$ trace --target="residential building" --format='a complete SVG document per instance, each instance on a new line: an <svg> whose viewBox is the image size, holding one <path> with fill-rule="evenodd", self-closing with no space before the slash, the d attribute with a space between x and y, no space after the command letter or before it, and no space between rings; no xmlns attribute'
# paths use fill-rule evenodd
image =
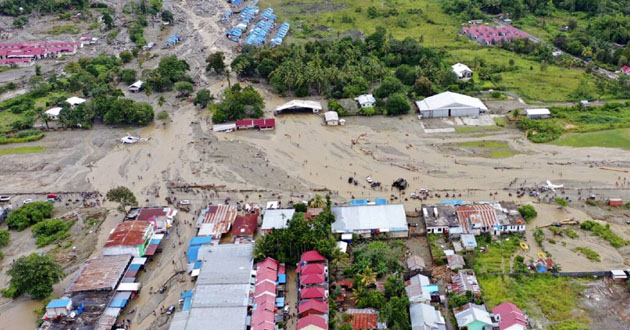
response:
<svg viewBox="0 0 630 330"><path fill-rule="evenodd" d="M470 234L463 234L460 236L460 240L464 248L468 251L472 251L477 247L477 243L474 235Z"/></svg>
<svg viewBox="0 0 630 330"><path fill-rule="evenodd" d="M202 210L197 220L197 227L199 230L197 236L211 236L213 239L218 241L223 235L229 232L237 216L238 212L236 207L231 205L211 205Z"/></svg>
<svg viewBox="0 0 630 330"><path fill-rule="evenodd" d="M319 113L323 109L321 103L316 101L302 100L293 100L286 103L276 108L273 114L278 115L288 113L304 112L315 113Z"/></svg>
<svg viewBox="0 0 630 330"><path fill-rule="evenodd" d="M373 107L375 106L376 100L373 95L374 94L362 94L364 95L360 95L354 99L354 100L358 102L360 107L362 108Z"/></svg>
<svg viewBox="0 0 630 330"><path fill-rule="evenodd" d="M114 230L110 234L102 250L104 256L121 255L130 255L136 257L140 257L144 256L151 242L154 232L154 226L150 223L146 221L128 221L118 224Z"/></svg>
<svg viewBox="0 0 630 330"><path fill-rule="evenodd" d="M411 255L406 261L407 268L412 272L417 271L421 271L425 269L426 265L425 261L422 257L415 255Z"/></svg>
<svg viewBox="0 0 630 330"><path fill-rule="evenodd" d="M456 254L452 254L450 255L446 255L448 266L449 269L454 270L463 268L465 266L465 262L464 258L460 255Z"/></svg>
<svg viewBox="0 0 630 330"><path fill-rule="evenodd" d="M309 315L326 315L328 312L328 303L329 302L315 299L310 299L306 300L303 300L299 303L298 308L298 316L303 317Z"/></svg>
<svg viewBox="0 0 630 330"><path fill-rule="evenodd" d="M624 66L622 66L620 70L622 74L626 75L630 75L630 66L626 65Z"/></svg>
<svg viewBox="0 0 630 330"><path fill-rule="evenodd" d="M431 285L429 278L421 274L417 274L405 282L405 290L409 299L410 303L429 303L431 300L431 293L427 287Z"/></svg>
<svg viewBox="0 0 630 330"><path fill-rule="evenodd" d="M372 308L365 308L361 309L349 309L344 312L349 315L351 319L349 322L354 330L367 330L382 329L386 329L386 324L379 324L378 319L378 311ZM348 323L347 319L345 323Z"/></svg>
<svg viewBox="0 0 630 330"><path fill-rule="evenodd" d="M44 314L45 319L55 319L55 318L68 315L72 309L72 299L63 297L65 298L53 299L47 304L46 309L45 316Z"/></svg>
<svg viewBox="0 0 630 330"><path fill-rule="evenodd" d="M270 232L274 229L282 229L287 228L288 222L292 219L296 209L291 208L289 209L266 209L263 216L263 220L262 224L261 229L262 234L266 234Z"/></svg>
<svg viewBox="0 0 630 330"><path fill-rule="evenodd" d="M69 104L70 104L71 108L75 108L78 105L86 102L86 100L82 98L76 97L72 96L74 97L67 98L65 102Z"/></svg>
<svg viewBox="0 0 630 330"><path fill-rule="evenodd" d="M507 25L497 26L497 27L486 25L474 25L472 26L466 26L461 29L460 33L485 46L490 46L499 43L510 42L516 39L529 38L530 36L526 33L512 26Z"/></svg>
<svg viewBox="0 0 630 330"><path fill-rule="evenodd" d="M451 292L453 292L459 295L462 295L469 291L475 296L481 296L481 289L478 282L477 278L472 270L461 270L456 274L451 277L451 284L449 284L448 289Z"/></svg>
<svg viewBox="0 0 630 330"><path fill-rule="evenodd" d="M250 291L252 284L252 271L253 261L251 256L253 248L252 244L221 244L219 245L203 245L199 250L199 258L204 261L197 279L193 297L189 310L175 313L169 329L174 330L199 330L208 329L209 325L214 329L246 329L248 325L248 311ZM265 308L269 309L271 307L265 304Z"/></svg>
<svg viewBox="0 0 630 330"><path fill-rule="evenodd" d="M334 111L329 111L324 113L325 119L326 124L329 126L336 126L340 124L340 121L338 113Z"/></svg>
<svg viewBox="0 0 630 330"><path fill-rule="evenodd" d="M422 210L423 218L425 222L427 233L439 234L448 233L455 236L461 234L461 228L455 207L453 204L437 204L435 205L423 205Z"/></svg>
<svg viewBox="0 0 630 330"><path fill-rule="evenodd" d="M268 258L256 265L256 277L252 305L251 330L260 330L275 329L275 312L277 292L277 287L279 264L275 259Z"/></svg>
<svg viewBox="0 0 630 330"><path fill-rule="evenodd" d="M428 97L420 101L416 101L416 105L422 118L436 118L451 117L472 116L476 116L487 113L488 109L480 99L458 93L448 92L444 92L442 93Z"/></svg>
<svg viewBox="0 0 630 330"><path fill-rule="evenodd" d="M412 330L446 330L446 323L444 318L439 311L432 306L424 303L414 303L409 306L409 311L411 322Z"/></svg>
<svg viewBox="0 0 630 330"><path fill-rule="evenodd" d="M466 65L461 63L457 63L452 66L452 70L457 76L459 80L466 81L470 80L473 76L473 71Z"/></svg>
<svg viewBox="0 0 630 330"><path fill-rule="evenodd" d="M328 330L328 323L327 318L321 317L317 315L309 315L298 319L296 330Z"/></svg>
<svg viewBox="0 0 630 330"><path fill-rule="evenodd" d="M53 120L55 121L59 120L59 115L63 108L59 107L54 107L50 109L46 111L45 110L45 114L49 120Z"/></svg>
<svg viewBox="0 0 630 330"><path fill-rule="evenodd" d="M499 330L526 330L528 323L528 318L526 314L514 304L510 302L503 302L493 308L493 312L494 316L498 321L498 326Z"/></svg>
<svg viewBox="0 0 630 330"><path fill-rule="evenodd" d="M257 212L255 213L249 213L241 215L237 215L231 230L231 235L234 237L246 237L253 238L254 235L258 226L258 221L259 213Z"/></svg>
<svg viewBox="0 0 630 330"><path fill-rule="evenodd" d="M399 238L408 237L408 225L405 210L403 204L387 204L383 205L367 205L343 206L333 207L332 211L335 216L336 220L332 225L332 229L333 233L342 234L356 234L362 237L367 238L378 235L386 235L393 238Z"/></svg>
<svg viewBox="0 0 630 330"><path fill-rule="evenodd" d="M525 115L530 119L547 119L551 117L551 113L550 113L549 109L544 108L540 108L538 109L526 109L525 111Z"/></svg>
<svg viewBox="0 0 630 330"><path fill-rule="evenodd" d="M262 118L260 119L244 119L236 121L236 129L240 130L247 129L252 129L257 128L260 130L271 130L275 128L275 118Z"/></svg>
<svg viewBox="0 0 630 330"><path fill-rule="evenodd" d="M317 330L322 329L328 329L328 301L324 298L328 296L328 276L327 259L315 250L307 251L302 254L296 270L298 276L297 280L298 286L298 298L299 296L298 311L299 318L298 320L297 329Z"/></svg>
<svg viewBox="0 0 630 330"><path fill-rule="evenodd" d="M497 219L497 222L494 226L493 234L498 235L504 233L524 233L526 229L526 223L518 210L517 205L513 202L501 201L503 202L493 202L489 204L494 207Z"/></svg>
<svg viewBox="0 0 630 330"><path fill-rule="evenodd" d="M460 329L473 330L493 330L493 322L489 314L486 309L485 305L478 305L471 303L469 303L459 308L454 309L454 315L456 319L458 328Z"/></svg>

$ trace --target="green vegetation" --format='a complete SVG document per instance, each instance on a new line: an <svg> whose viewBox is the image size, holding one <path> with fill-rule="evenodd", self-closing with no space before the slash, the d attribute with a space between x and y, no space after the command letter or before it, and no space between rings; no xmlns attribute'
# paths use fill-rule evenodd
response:
<svg viewBox="0 0 630 330"><path fill-rule="evenodd" d="M571 251L573 251L577 253L580 253L587 257L587 259L599 262L601 261L600 256L597 252L587 247L578 246Z"/></svg>
<svg viewBox="0 0 630 330"><path fill-rule="evenodd" d="M68 231L71 226L76 222L74 221L67 221L59 219L49 219L38 223L33 226L32 231L36 239L36 243L38 247L42 247L54 242L62 240L69 237L71 235Z"/></svg>
<svg viewBox="0 0 630 330"><path fill-rule="evenodd" d="M165 121L169 119L169 115L168 112L164 111L162 111L158 113L157 118L159 120Z"/></svg>
<svg viewBox="0 0 630 330"><path fill-rule="evenodd" d="M80 33L80 28L75 25L71 24L68 25L56 26L55 26L48 30L47 33L52 35L69 34L76 34Z"/></svg>
<svg viewBox="0 0 630 330"><path fill-rule="evenodd" d="M2 290L3 296L15 299L26 293L36 299L42 299L51 295L53 291L53 285L59 282L63 276L63 269L54 261L50 255L40 255L36 253L29 254L31 255L21 257L14 261L7 273L11 278L9 284L9 288Z"/></svg>
<svg viewBox="0 0 630 330"><path fill-rule="evenodd" d="M225 56L223 52L216 52L209 55L206 60L207 65L206 70L208 72L212 71L212 69L215 73L219 74L224 72L226 68L225 61ZM268 74L264 76L267 78Z"/></svg>
<svg viewBox="0 0 630 330"><path fill-rule="evenodd" d="M568 228L569 229L565 229L564 232L569 238L575 239L579 237L578 233L576 232L572 229Z"/></svg>
<svg viewBox="0 0 630 330"><path fill-rule="evenodd" d="M542 244L544 240L544 233L542 229L540 228L536 228L533 235L535 240L540 247L543 247Z"/></svg>
<svg viewBox="0 0 630 330"><path fill-rule="evenodd" d="M515 235L513 235L506 239L492 241L488 239L478 238L478 247L486 246L486 250L484 253L480 253L475 256L473 268L476 274L495 274L502 273L504 274L511 273L511 261L515 252L519 249L520 237Z"/></svg>
<svg viewBox="0 0 630 330"><path fill-rule="evenodd" d="M537 212L534 206L527 204L529 205L524 205L519 208L518 209L519 212L521 216L522 216L526 223L528 223L537 216Z"/></svg>
<svg viewBox="0 0 630 330"><path fill-rule="evenodd" d="M443 263L443 259L445 258L445 254L439 243L440 236L436 234L430 233L427 236L429 243L431 253L433 260L437 263Z"/></svg>
<svg viewBox="0 0 630 330"><path fill-rule="evenodd" d="M216 99L215 98L209 90L205 89L202 89L197 91L196 95L193 101L194 104L201 109L202 109L206 108L208 104L209 104Z"/></svg>
<svg viewBox="0 0 630 330"><path fill-rule="evenodd" d="M563 208L568 206L568 203L566 199L560 197L556 197L553 201L561 207L563 207Z"/></svg>
<svg viewBox="0 0 630 330"><path fill-rule="evenodd" d="M122 210L126 210L126 206L132 206L137 205L137 201L135 196L132 191L128 188L123 186L118 186L120 187L113 188L108 191L106 195L106 198L111 201L118 202Z"/></svg>
<svg viewBox="0 0 630 330"><path fill-rule="evenodd" d="M496 126L458 126L454 128L457 133L480 133L498 131L502 130L502 127Z"/></svg>
<svg viewBox="0 0 630 330"><path fill-rule="evenodd" d="M572 133L564 135L551 143L560 146L583 147L604 147L611 148L630 149L630 128L623 128L621 129L614 129L583 133Z"/></svg>
<svg viewBox="0 0 630 330"><path fill-rule="evenodd" d="M176 82L184 81L188 82L192 82L192 79L186 74L189 69L189 66L187 62L183 60L179 60L176 56L168 56L161 58L157 69L151 70L145 70L142 75L147 85L150 90L160 92L172 90Z"/></svg>
<svg viewBox="0 0 630 330"><path fill-rule="evenodd" d="M44 14L68 12L73 9L78 10L89 8L90 4L89 1L82 0L74 1L66 1L60 0L56 1L32 0L5 0L0 3L0 14L10 16L18 16L22 14L29 14L35 11L39 14L44 15ZM21 7L24 10L20 10ZM102 5L106 7L103 3Z"/></svg>
<svg viewBox="0 0 630 330"><path fill-rule="evenodd" d="M8 245L10 240L10 232L7 230L0 230L0 247L4 247Z"/></svg>
<svg viewBox="0 0 630 330"><path fill-rule="evenodd" d="M531 315L538 315L541 311L545 318L551 322L551 326L565 322L570 319L577 323L587 322L587 318L583 316L575 316L574 311L578 306L579 295L583 288L579 283L575 283L572 279L564 277L557 277L547 274L532 275L515 278L506 276L478 276L479 281L487 307L491 310L495 306L505 301L509 301L515 304Z"/></svg>
<svg viewBox="0 0 630 330"><path fill-rule="evenodd" d="M4 155L13 154L17 154L36 153L43 152L46 148L47 147L39 146L30 146L26 147L6 148L0 148L0 156Z"/></svg>
<svg viewBox="0 0 630 330"><path fill-rule="evenodd" d="M51 217L54 207L52 203L48 202L33 202L21 206L7 216L6 222L9 229L21 231L32 225L40 222Z"/></svg>
<svg viewBox="0 0 630 330"><path fill-rule="evenodd" d="M598 236L604 239L609 242L612 246L617 248L625 246L630 245L630 241L625 240L618 235L613 232L610 228L610 224L607 224L604 226L597 222L588 220L581 223L580 226L581 229L592 232L593 235Z"/></svg>
<svg viewBox="0 0 630 330"><path fill-rule="evenodd" d="M283 263L292 264L297 263L302 253L311 250L316 250L329 259L335 257L338 251L336 247L336 241L330 230L330 226L335 220L334 215L332 213L330 199L327 197L327 204L325 209L318 216L315 220L307 221L304 218L304 213L296 212L293 218L288 223L288 227L284 229L274 230L270 233L256 240L254 250L254 256L256 260L261 260L267 257L271 257Z"/></svg>
<svg viewBox="0 0 630 330"><path fill-rule="evenodd" d="M353 265L345 270L346 275L359 274L366 268L369 268L375 272L378 277L388 274L404 271L404 267L400 260L404 257L404 252L405 246L403 241L393 240L395 241L375 241L368 243L363 243L353 247L353 251L354 261Z"/></svg>
<svg viewBox="0 0 630 330"><path fill-rule="evenodd" d="M477 151L480 151L476 155L484 157L495 158L505 158L510 157L518 153L518 152L511 148L510 147L507 142L501 141L484 140L482 141L477 141L461 142L457 145L463 147L473 148Z"/></svg>
<svg viewBox="0 0 630 330"><path fill-rule="evenodd" d="M237 120L245 118L260 118L263 114L264 104L264 100L260 94L250 86L243 88L239 84L235 84L224 92L221 101L217 106L216 112L215 112L211 120L215 123L221 123L230 120Z"/></svg>

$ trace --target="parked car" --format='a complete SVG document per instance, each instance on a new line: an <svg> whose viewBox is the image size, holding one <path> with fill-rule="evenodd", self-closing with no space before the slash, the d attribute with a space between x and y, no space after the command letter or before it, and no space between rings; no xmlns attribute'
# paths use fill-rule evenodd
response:
<svg viewBox="0 0 630 330"><path fill-rule="evenodd" d="M178 202L180 203L178 204L183 205L189 205L191 204L189 200L182 200Z"/></svg>
<svg viewBox="0 0 630 330"><path fill-rule="evenodd" d="M174 313L176 307L174 306L176 305L172 305L170 306L169 306L166 312L167 315L170 315Z"/></svg>
<svg viewBox="0 0 630 330"><path fill-rule="evenodd" d="M23 204L28 204L33 202L33 200L31 199L25 199L23 202Z"/></svg>
<svg viewBox="0 0 630 330"><path fill-rule="evenodd" d="M395 187L399 189L399 190L403 190L407 188L408 184L408 182L403 178L399 178L393 182L392 187Z"/></svg>
<svg viewBox="0 0 630 330"><path fill-rule="evenodd" d="M11 198L10 196L0 196L0 202L9 202Z"/></svg>
<svg viewBox="0 0 630 330"><path fill-rule="evenodd" d="M372 183L374 182L372 178L369 176L367 176L366 179L367 182L371 184Z"/></svg>

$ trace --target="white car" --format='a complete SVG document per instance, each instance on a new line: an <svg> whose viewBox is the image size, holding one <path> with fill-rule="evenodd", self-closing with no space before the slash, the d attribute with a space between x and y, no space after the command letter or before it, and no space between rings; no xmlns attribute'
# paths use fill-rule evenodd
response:
<svg viewBox="0 0 630 330"><path fill-rule="evenodd" d="M183 205L190 205L190 201L188 200L182 200L178 202L180 203L178 204Z"/></svg>
<svg viewBox="0 0 630 330"><path fill-rule="evenodd" d="M366 180L368 183L373 183L374 182L372 178L369 176L368 177L367 175Z"/></svg>
<svg viewBox="0 0 630 330"><path fill-rule="evenodd" d="M0 196L0 202L9 202L11 198L10 196Z"/></svg>
<svg viewBox="0 0 630 330"><path fill-rule="evenodd" d="M27 199L23 201L23 204L28 204L33 202L33 200L31 199Z"/></svg>

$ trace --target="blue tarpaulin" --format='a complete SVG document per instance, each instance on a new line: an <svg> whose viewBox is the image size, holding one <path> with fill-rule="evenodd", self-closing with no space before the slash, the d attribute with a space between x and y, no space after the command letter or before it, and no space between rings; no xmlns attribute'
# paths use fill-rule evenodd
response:
<svg viewBox="0 0 630 330"><path fill-rule="evenodd" d="M285 284L286 282L286 274L278 274L278 279L277 283L280 284Z"/></svg>
<svg viewBox="0 0 630 330"><path fill-rule="evenodd" d="M211 243L212 239L210 236L203 236L201 237L195 237L191 238L189 242L189 246L202 245Z"/></svg>
<svg viewBox="0 0 630 330"><path fill-rule="evenodd" d="M200 245L196 245L196 246L189 247L189 248L187 251L188 263L192 263L197 261L198 259L198 251L201 246Z"/></svg>
<svg viewBox="0 0 630 330"><path fill-rule="evenodd" d="M441 203L444 204L449 204L453 205L458 206L463 204L462 200L441 200Z"/></svg>
<svg viewBox="0 0 630 330"><path fill-rule="evenodd" d="M133 271L138 271L140 269L141 265L139 264L131 264L128 269L128 270Z"/></svg>
<svg viewBox="0 0 630 330"><path fill-rule="evenodd" d="M128 300L126 299L113 299L109 305L109 307L122 308L124 308L126 305Z"/></svg>
<svg viewBox="0 0 630 330"><path fill-rule="evenodd" d="M375 204L378 205L385 205L387 204L387 200L382 198L379 198L375 199Z"/></svg>
<svg viewBox="0 0 630 330"><path fill-rule="evenodd" d="M63 308L67 307L71 300L70 298L65 298L67 299L54 299L50 301L46 307L47 308Z"/></svg>
<svg viewBox="0 0 630 330"><path fill-rule="evenodd" d="M351 206L364 205L368 205L368 200L364 199L360 199L362 200L350 200L350 204Z"/></svg>
<svg viewBox="0 0 630 330"><path fill-rule="evenodd" d="M285 303L285 297L277 297L276 300L276 307L280 308L284 307Z"/></svg>
<svg viewBox="0 0 630 330"><path fill-rule="evenodd" d="M159 239L153 238L152 240L151 238L150 245L159 245L161 241L161 239Z"/></svg>
<svg viewBox="0 0 630 330"><path fill-rule="evenodd" d="M202 265L202 261L196 261L194 265L193 269L200 269Z"/></svg>
<svg viewBox="0 0 630 330"><path fill-rule="evenodd" d="M190 291L186 291L182 292L181 296L184 300L183 306L182 307L182 311L189 311L191 308L191 304L193 295L193 291L189 290Z"/></svg>

